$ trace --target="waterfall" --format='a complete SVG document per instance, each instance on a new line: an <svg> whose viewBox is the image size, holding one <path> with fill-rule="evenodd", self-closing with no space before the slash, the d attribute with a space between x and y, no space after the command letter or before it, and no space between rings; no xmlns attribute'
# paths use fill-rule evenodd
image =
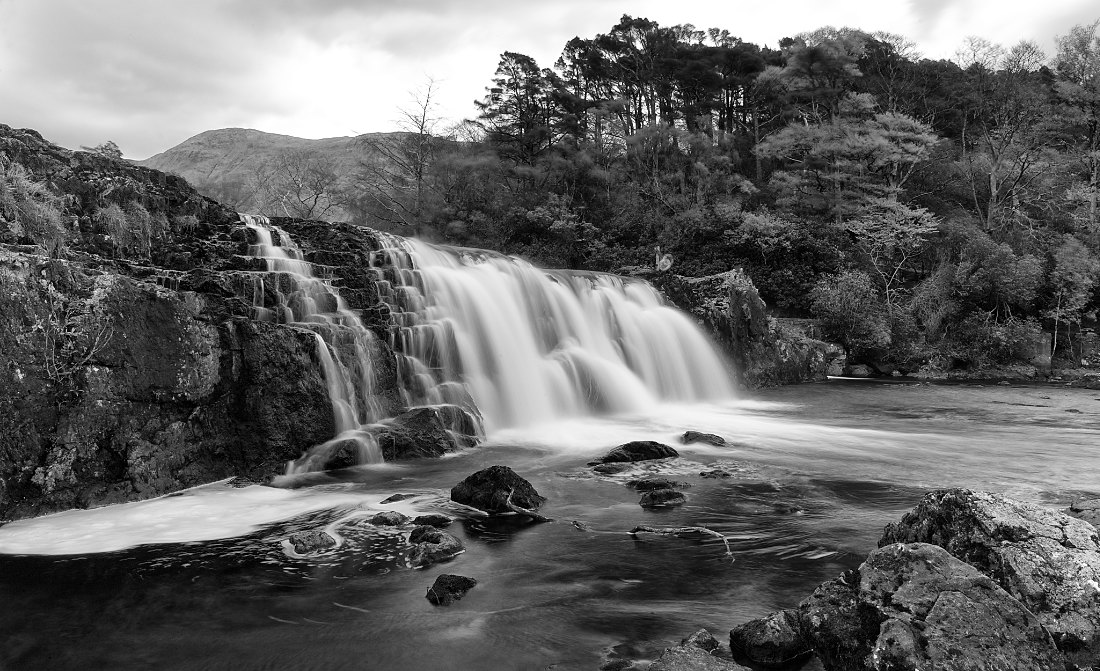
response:
<svg viewBox="0 0 1100 671"><path fill-rule="evenodd" d="M362 426L382 420L381 404L376 399L376 385L371 358L376 337L349 308L329 281L316 277L312 264L305 260L302 252L286 232L272 225L266 217L241 214L242 223L253 232L256 242L249 246L249 255L264 259L268 273L254 277L253 285L253 304L256 318L307 328L315 334L317 357L321 365L333 411L337 435L319 449L349 441L356 444L361 464L382 462L381 453L372 436ZM270 287L276 298L274 307L266 306L265 293ZM265 282L273 283L265 288Z"/></svg>
<svg viewBox="0 0 1100 671"><path fill-rule="evenodd" d="M390 305L396 324L389 343L400 356L399 373L408 404L453 403L477 408L488 431L592 413L618 413L645 410L662 401L696 401L729 398L735 395L728 366L688 316L668 305L654 288L644 281L601 274L539 269L522 260L482 250L438 247L412 239L384 236L385 247L372 260L383 299Z"/></svg>
<svg viewBox="0 0 1100 671"><path fill-rule="evenodd" d="M319 276L289 235L264 217L240 215L255 237L248 254L264 259L268 272L254 275L252 289L256 318L308 329L315 334L317 354L333 409L337 435L290 466L292 473L323 467L326 454L351 442L358 450L360 464L383 461L372 432L384 420L371 356L394 356L403 405L408 408L449 405L464 410L475 430L482 433L583 415L644 412L663 402L687 402L733 398L732 372L691 318L669 305L648 282L605 274L541 269L519 259L483 250L444 247L382 233L368 269L381 301L388 307L388 349L343 301L330 280Z"/></svg>

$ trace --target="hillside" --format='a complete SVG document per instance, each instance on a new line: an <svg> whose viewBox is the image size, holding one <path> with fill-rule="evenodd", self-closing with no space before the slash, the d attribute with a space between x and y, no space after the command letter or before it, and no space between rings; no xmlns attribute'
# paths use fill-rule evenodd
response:
<svg viewBox="0 0 1100 671"><path fill-rule="evenodd" d="M333 194L345 191L365 164L379 160L375 144L399 138L403 133L375 133L349 137L307 139L242 128L228 128L202 132L165 151L134 163L183 177L201 193L240 211L345 221L352 217Z"/></svg>

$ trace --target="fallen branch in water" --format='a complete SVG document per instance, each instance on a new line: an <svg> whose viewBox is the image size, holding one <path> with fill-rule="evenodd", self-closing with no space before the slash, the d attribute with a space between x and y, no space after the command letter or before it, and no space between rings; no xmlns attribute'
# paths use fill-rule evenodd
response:
<svg viewBox="0 0 1100 671"><path fill-rule="evenodd" d="M727 556L733 557L728 540L723 534L701 526L675 527L655 527L644 525L634 527L629 533L635 537L639 532L643 532L680 537L684 537L696 535L706 535L718 538L724 543Z"/></svg>
<svg viewBox="0 0 1100 671"><path fill-rule="evenodd" d="M505 506L511 511L515 513L525 515L530 517L536 522L551 522L552 520L532 510L520 507L512 502L512 497L514 493L514 488L512 488L505 502Z"/></svg>

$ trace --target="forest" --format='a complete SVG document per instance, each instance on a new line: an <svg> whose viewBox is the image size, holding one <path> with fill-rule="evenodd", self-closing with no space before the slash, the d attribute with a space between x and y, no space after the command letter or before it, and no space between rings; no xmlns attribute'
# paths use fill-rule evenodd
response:
<svg viewBox="0 0 1100 671"><path fill-rule="evenodd" d="M672 255L672 272L695 277L743 267L777 316L816 316L854 358L890 362L900 367L975 368L1026 359L1041 331L1052 333L1056 359L1080 359L1079 344L1092 340L1100 294L1100 22L1069 28L1051 57L1026 40L1009 48L970 37L951 60L923 60L904 36L828 27L780 41L778 50L744 42L724 30L661 25L627 15L605 34L570 40L551 69L520 53L504 52L484 98L477 102L479 116L443 138L434 132L430 88L405 115L407 135L380 150L386 157L363 178L355 209L364 223L455 244L500 249L548 266L611 271L654 264L655 250Z"/></svg>

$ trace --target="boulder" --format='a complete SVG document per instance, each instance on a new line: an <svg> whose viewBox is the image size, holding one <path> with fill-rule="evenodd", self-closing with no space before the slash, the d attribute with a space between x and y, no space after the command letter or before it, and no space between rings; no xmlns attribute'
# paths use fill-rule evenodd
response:
<svg viewBox="0 0 1100 671"><path fill-rule="evenodd" d="M899 544L886 545L872 552L860 567L826 583L798 606L801 633L813 646L826 671L919 669L1025 671L1062 671L1066 664L1038 617L981 572L955 558L938 546L923 543Z"/></svg>
<svg viewBox="0 0 1100 671"><path fill-rule="evenodd" d="M662 477L652 477L627 481L627 486L642 492L650 491L658 489L676 489L688 486L688 484L675 481Z"/></svg>
<svg viewBox="0 0 1100 671"><path fill-rule="evenodd" d="M684 444L699 443L704 443L716 446L726 446L726 440L720 436L713 434L705 433L689 430L684 433L680 438L680 442Z"/></svg>
<svg viewBox="0 0 1100 671"><path fill-rule="evenodd" d="M812 644L802 637L798 610L781 610L738 626L730 631L730 647L735 659L747 663L769 667L793 665L812 654Z"/></svg>
<svg viewBox="0 0 1100 671"><path fill-rule="evenodd" d="M510 494L513 505L530 510L536 510L546 501L528 481L518 475L508 466L494 465L468 476L451 490L451 500L473 507L491 514L498 514L512 511L506 503Z"/></svg>
<svg viewBox="0 0 1100 671"><path fill-rule="evenodd" d="M292 546L296 553L301 554L327 549L336 545L336 540L326 532L318 530L305 531L297 532L288 537L288 541Z"/></svg>
<svg viewBox="0 0 1100 671"><path fill-rule="evenodd" d="M439 528L447 528L453 521L450 517L440 514L427 514L415 517L411 523L418 526L429 526Z"/></svg>
<svg viewBox="0 0 1100 671"><path fill-rule="evenodd" d="M397 511L385 511L378 513L371 518L370 523L376 526L400 526L405 524L409 521L409 517Z"/></svg>
<svg viewBox="0 0 1100 671"><path fill-rule="evenodd" d="M448 606L460 599L471 589L478 584L476 579L458 575L448 574L442 574L437 577L432 586L427 589L426 598L435 605Z"/></svg>
<svg viewBox="0 0 1100 671"><path fill-rule="evenodd" d="M886 526L880 545L899 542L933 543L988 576L1035 614L1071 663L1086 666L1100 664L1100 542L1097 529L1087 522L1056 511L1013 500L998 494L952 489L930 492L899 522Z"/></svg>
<svg viewBox="0 0 1100 671"><path fill-rule="evenodd" d="M660 657L648 667L649 671L751 671L733 662L713 655L711 651L716 651L719 645L716 639L705 629L701 629L690 636L678 646L665 649Z"/></svg>
<svg viewBox="0 0 1100 671"><path fill-rule="evenodd" d="M1085 499L1076 501L1066 510L1067 514L1077 518L1082 519L1090 523L1095 527L1100 528L1100 499Z"/></svg>
<svg viewBox="0 0 1100 671"><path fill-rule="evenodd" d="M459 446L452 434L448 432L439 409L431 406L412 409L385 422L375 433L377 443L387 461L436 457L457 450Z"/></svg>
<svg viewBox="0 0 1100 671"><path fill-rule="evenodd" d="M409 564L415 568L420 568L449 559L466 550L460 540L453 536L434 527L424 525L416 527L410 535L410 543L414 545L409 557Z"/></svg>
<svg viewBox="0 0 1100 671"><path fill-rule="evenodd" d="M640 500L639 505L644 508L665 507L680 505L686 502L686 498L681 492L671 489L666 488L664 489L655 489L644 493Z"/></svg>
<svg viewBox="0 0 1100 671"><path fill-rule="evenodd" d="M416 497L416 494L408 493L397 493L399 494L394 494L380 501L381 504L387 504L401 501Z"/></svg>
<svg viewBox="0 0 1100 671"><path fill-rule="evenodd" d="M587 464L591 466L610 463L633 462L666 458L679 456L678 452L670 446L654 441L633 441L616 447L605 455Z"/></svg>

